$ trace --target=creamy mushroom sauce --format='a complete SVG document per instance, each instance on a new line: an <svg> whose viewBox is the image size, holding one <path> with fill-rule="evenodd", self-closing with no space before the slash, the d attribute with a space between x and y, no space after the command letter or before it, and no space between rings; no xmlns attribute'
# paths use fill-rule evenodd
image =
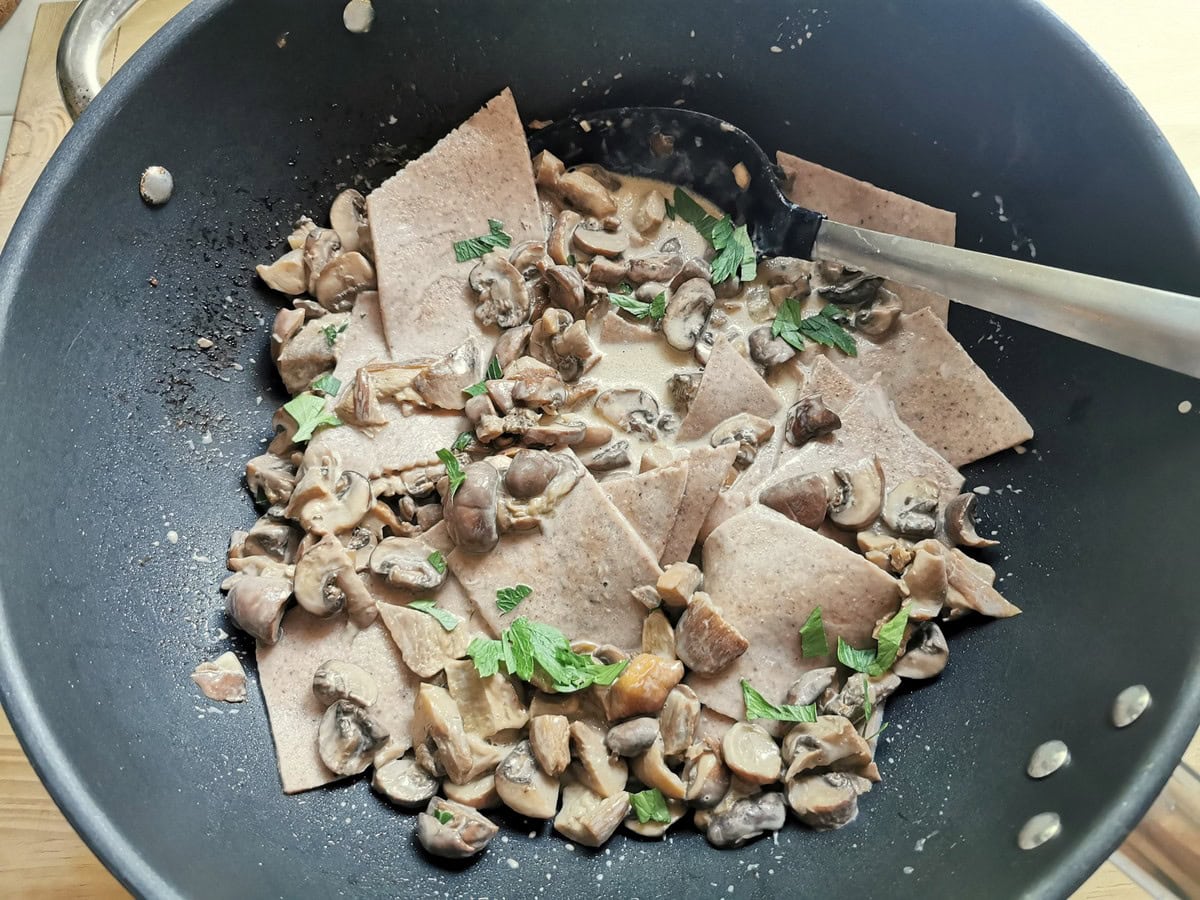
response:
<svg viewBox="0 0 1200 900"><path fill-rule="evenodd" d="M811 829L841 828L857 816L860 798L881 778L874 754L887 697L905 680L938 676L949 649L937 622L975 612L998 617L1020 612L995 592L993 570L957 549L993 545L973 529L975 494L960 495L962 476L897 418L886 393L843 352L808 341L798 353L769 330L790 297L804 317L821 312L828 294L850 294L839 326L886 367L889 342L941 324L929 310L906 307L881 281L832 263L760 259L753 281L709 281L714 247L670 205L675 187L584 167L569 173L545 153L533 165L548 240L501 245L469 262L470 300L491 347L472 339L438 359L390 356L382 337L374 260L387 235L372 232L363 196L350 189L334 199L329 229L302 218L289 240L292 250L258 274L293 301L278 314L271 338L272 355L295 400L277 414L271 447L247 465L247 482L264 515L230 541L227 609L232 622L255 638L286 791L302 790L374 768L373 788L401 809L423 809L415 828L432 854L461 858L481 852L499 829L480 811L499 806L548 820L569 840L599 847L620 827L652 838L688 817L716 847L735 847L783 826L788 811ZM568 666L592 684L575 691L536 657L523 678L514 636L497 647L487 676L484 649L524 613L561 622L587 621L588 633L573 633ZM666 301L664 315L631 316L609 294ZM566 523L581 529L579 557L559 574ZM673 323L673 300L694 296L695 335ZM443 459L395 448L421 446L422 429L442 435ZM1052 837L1055 825L1034 819L1021 835L1022 848ZM663 280L649 288L630 268L659 264ZM345 466L360 445L372 445L361 473ZM842 638L867 656L834 652ZM727 382L704 382L710 362ZM824 601L824 628L811 614Z"/></svg>

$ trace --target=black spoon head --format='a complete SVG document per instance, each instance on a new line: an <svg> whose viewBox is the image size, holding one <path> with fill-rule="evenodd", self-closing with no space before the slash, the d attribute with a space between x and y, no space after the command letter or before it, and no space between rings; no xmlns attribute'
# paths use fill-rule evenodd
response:
<svg viewBox="0 0 1200 900"><path fill-rule="evenodd" d="M738 224L746 224L756 248L763 254L810 258L822 215L792 204L780 190L778 171L760 147L746 133L722 119L686 109L647 107L622 107L566 118L531 133L528 144L534 154L546 149L570 167L586 163L597 164L616 173L661 180L689 188L731 215Z"/></svg>

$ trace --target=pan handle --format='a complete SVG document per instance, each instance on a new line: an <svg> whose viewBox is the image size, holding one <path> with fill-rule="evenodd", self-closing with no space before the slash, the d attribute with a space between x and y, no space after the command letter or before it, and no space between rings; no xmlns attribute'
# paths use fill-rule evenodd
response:
<svg viewBox="0 0 1200 900"><path fill-rule="evenodd" d="M1143 819L1112 859L1122 871L1154 898L1200 898L1200 775L1185 763L1181 763Z"/></svg>
<svg viewBox="0 0 1200 900"><path fill-rule="evenodd" d="M138 4L139 0L82 0L68 21L59 43L56 66L58 81L65 105L73 120L78 118L100 90L99 61L106 40L124 17Z"/></svg>

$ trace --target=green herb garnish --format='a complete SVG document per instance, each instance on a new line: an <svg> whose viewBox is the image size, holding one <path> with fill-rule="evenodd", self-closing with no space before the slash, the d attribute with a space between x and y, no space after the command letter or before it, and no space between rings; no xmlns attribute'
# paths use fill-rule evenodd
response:
<svg viewBox="0 0 1200 900"><path fill-rule="evenodd" d="M858 649L851 646L839 637L837 655L840 662L853 670L875 677L884 674L895 662L910 614L906 605L880 628L876 649Z"/></svg>
<svg viewBox="0 0 1200 900"><path fill-rule="evenodd" d="M459 434L451 446L450 450L457 452L465 450L474 438L474 435L470 432L464 432Z"/></svg>
<svg viewBox="0 0 1200 900"><path fill-rule="evenodd" d="M717 252L710 265L711 272L710 279L713 284L718 284L735 275L742 281L752 281L756 275L756 254L745 225L734 228L731 218L727 217L719 221L713 228L710 240Z"/></svg>
<svg viewBox="0 0 1200 900"><path fill-rule="evenodd" d="M463 392L472 397L479 396L487 392L486 381L501 379L503 376L503 371L497 359L493 356L487 368L484 379L464 389Z"/></svg>
<svg viewBox="0 0 1200 900"><path fill-rule="evenodd" d="M294 419L298 427L292 438L293 442L299 443L308 441L317 429L324 426L335 427L344 424L337 416L327 411L325 398L306 392L297 396L282 407Z"/></svg>
<svg viewBox="0 0 1200 900"><path fill-rule="evenodd" d="M466 387L462 392L471 397L481 396L487 392L486 381L481 381Z"/></svg>
<svg viewBox="0 0 1200 900"><path fill-rule="evenodd" d="M339 392L341 388L341 381L332 375L327 373L314 380L311 386L313 390L319 391L331 397L335 397Z"/></svg>
<svg viewBox="0 0 1200 900"><path fill-rule="evenodd" d="M457 458L449 449L439 449L436 453L437 457L445 466L449 480L451 497L452 497L465 480L465 475Z"/></svg>
<svg viewBox="0 0 1200 900"><path fill-rule="evenodd" d="M674 202L673 207L668 207L672 219L677 217L691 225L698 231L705 240L711 243L713 229L720 220L708 214L693 197L680 187L676 187L674 193Z"/></svg>
<svg viewBox="0 0 1200 900"><path fill-rule="evenodd" d="M659 789L655 788L635 793L629 795L629 802L640 823L644 823L652 821L667 824L671 823L671 815L664 796Z"/></svg>
<svg viewBox="0 0 1200 900"><path fill-rule="evenodd" d="M524 584L519 584L515 586L498 589L496 593L496 604L501 611L506 614L511 612L526 598L532 593L532 588Z"/></svg>
<svg viewBox="0 0 1200 900"><path fill-rule="evenodd" d="M453 821L454 815L448 811L441 809L436 809L433 814L440 824L448 824Z"/></svg>
<svg viewBox="0 0 1200 900"><path fill-rule="evenodd" d="M493 356L486 370L486 380L497 380L503 378L503 370L497 358Z"/></svg>
<svg viewBox="0 0 1200 900"><path fill-rule="evenodd" d="M430 565L440 574L445 574L447 570L447 565L444 557L441 551L435 550L426 558Z"/></svg>
<svg viewBox="0 0 1200 900"><path fill-rule="evenodd" d="M817 722L817 711L815 703L805 706L771 704L744 678L741 682L747 720L762 719L796 722Z"/></svg>
<svg viewBox="0 0 1200 900"><path fill-rule="evenodd" d="M496 220L488 219L489 234L454 242L453 246L456 262L463 262L478 258L499 247L506 248L510 247L512 238L503 231L503 224Z"/></svg>
<svg viewBox="0 0 1200 900"><path fill-rule="evenodd" d="M590 657L573 652L565 636L551 626L520 617L504 630L498 640L475 638L468 647L467 652L481 677L488 677L502 670L527 682L533 679L559 693L572 693L594 685L611 685L627 667L627 660L605 666L597 663Z"/></svg>
<svg viewBox="0 0 1200 900"><path fill-rule="evenodd" d="M803 658L817 657L826 655L829 651L827 638L824 628L821 606L817 606L809 616L800 631L801 643L801 654Z"/></svg>
<svg viewBox="0 0 1200 900"><path fill-rule="evenodd" d="M338 337L346 331L348 327L348 323L344 323L339 326L330 325L324 326L321 330L329 347L333 347L337 341Z"/></svg>
<svg viewBox="0 0 1200 900"><path fill-rule="evenodd" d="M666 311L667 300L665 292L661 292L650 302L640 301L630 293L622 293L610 292L608 296L613 305L625 310L638 319L650 318L657 321L662 319Z"/></svg>
<svg viewBox="0 0 1200 900"><path fill-rule="evenodd" d="M437 607L434 600L423 599L410 602L407 607L423 612L434 618L446 632L453 632L460 622L459 617L448 611Z"/></svg>
<svg viewBox="0 0 1200 900"><path fill-rule="evenodd" d="M787 298L780 307L772 324L772 336L781 338L797 350L803 350L806 338L816 343L835 348L849 356L857 356L857 349L854 338L844 326L846 315L833 304L828 304L815 315L802 317L800 302L794 298Z"/></svg>

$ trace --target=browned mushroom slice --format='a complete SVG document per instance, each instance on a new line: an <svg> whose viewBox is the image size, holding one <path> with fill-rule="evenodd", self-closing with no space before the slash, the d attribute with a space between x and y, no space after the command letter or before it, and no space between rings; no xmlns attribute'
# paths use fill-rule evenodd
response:
<svg viewBox="0 0 1200 900"><path fill-rule="evenodd" d="M460 410L464 408L468 397L464 390L477 382L480 358L476 342L472 339L465 342L420 371L413 381L412 388L427 405L443 409Z"/></svg>
<svg viewBox="0 0 1200 900"><path fill-rule="evenodd" d="M771 325L764 325L751 331L747 339L750 358L760 365L767 367L780 365L789 361L796 355L796 350L782 338L773 336Z"/></svg>
<svg viewBox="0 0 1200 900"><path fill-rule="evenodd" d="M578 764L571 769L583 783L602 797L612 796L623 789L628 776L628 767L624 761L610 755L605 744L605 734L595 726L583 721L574 721L570 726L571 745Z"/></svg>
<svg viewBox="0 0 1200 900"><path fill-rule="evenodd" d="M664 605L670 608L681 609L687 606L693 595L703 586L703 572L695 565L688 562L677 562L667 566L657 581L656 589Z"/></svg>
<svg viewBox="0 0 1200 900"><path fill-rule="evenodd" d="M824 522L829 508L829 477L814 473L807 473L793 476L776 483L762 492L759 499L762 504L777 511L805 527L815 530Z"/></svg>
<svg viewBox="0 0 1200 900"><path fill-rule="evenodd" d="M914 679L926 679L934 677L943 671L948 661L948 645L943 633L935 622L924 622L917 627L910 638L904 654L892 665L891 672L903 678Z"/></svg>
<svg viewBox="0 0 1200 900"><path fill-rule="evenodd" d="M546 774L552 777L557 777L565 771L570 761L570 749L569 720L565 715L546 714L532 717L529 723L529 739L532 751L536 760Z"/></svg>
<svg viewBox="0 0 1200 900"><path fill-rule="evenodd" d="M470 807L448 800L436 797L431 800L427 809L417 817L417 838L427 852L435 856L454 859L468 858L482 852L499 831L499 827Z"/></svg>
<svg viewBox="0 0 1200 900"><path fill-rule="evenodd" d="M493 251L484 255L468 275L468 284L479 296L475 311L475 317L481 324L509 328L521 325L528 321L532 307L526 283L520 272L511 264L503 251Z"/></svg>
<svg viewBox="0 0 1200 900"><path fill-rule="evenodd" d="M488 739L499 732L523 727L528 720L528 715L515 689L508 679L498 674L484 678L480 676L472 660L447 661L444 666L448 689L458 708L466 730Z"/></svg>
<svg viewBox="0 0 1200 900"><path fill-rule="evenodd" d="M932 480L924 478L910 478L889 490L882 511L884 521L894 532L912 537L929 537L936 531L940 489Z"/></svg>
<svg viewBox="0 0 1200 900"><path fill-rule="evenodd" d="M354 561L340 541L334 535L327 535L310 547L297 562L293 588L298 604L314 615L328 617L348 608L359 611L365 606L374 606L374 602L362 582L355 568Z"/></svg>
<svg viewBox="0 0 1200 900"><path fill-rule="evenodd" d="M192 673L191 678L208 699L234 703L246 700L246 681L244 669L236 656L230 651L226 651L214 660L201 662Z"/></svg>
<svg viewBox="0 0 1200 900"><path fill-rule="evenodd" d="M679 657L692 671L704 674L715 674L725 668L744 653L749 646L748 642L736 628L723 618L708 595L702 591L693 595L676 628L676 647Z"/></svg>
<svg viewBox="0 0 1200 900"><path fill-rule="evenodd" d="M554 819L554 829L569 839L584 846L600 847L611 837L630 811L629 795L623 789L606 797L595 792L582 783L571 781L563 786L563 807Z"/></svg>
<svg viewBox="0 0 1200 900"><path fill-rule="evenodd" d="M780 779L782 760L779 747L771 736L762 726L747 722L737 722L728 730L722 740L722 755L725 763L735 775L747 782L760 785L772 784Z"/></svg>
<svg viewBox="0 0 1200 900"><path fill-rule="evenodd" d="M499 806L501 802L496 789L496 781L493 773L488 773L462 785L457 784L448 780L443 783L442 788L448 800L476 809L485 809Z"/></svg>
<svg viewBox="0 0 1200 900"><path fill-rule="evenodd" d="M247 486L256 498L261 497L270 505L286 504L290 498L297 481L296 467L288 460L269 453L254 457L247 463L245 472Z"/></svg>
<svg viewBox="0 0 1200 900"><path fill-rule="evenodd" d="M647 751L659 737L658 721L650 717L638 717L621 723L610 728L605 738L605 744L612 753L627 758L635 757Z"/></svg>
<svg viewBox="0 0 1200 900"><path fill-rule="evenodd" d="M676 660L674 632L671 623L661 611L656 609L648 615L643 623L642 636L642 652L650 653L669 662Z"/></svg>
<svg viewBox="0 0 1200 900"><path fill-rule="evenodd" d="M256 265L256 273L272 289L290 296L299 296L307 291L307 274L304 257L304 249L291 249L270 265Z"/></svg>
<svg viewBox="0 0 1200 900"><path fill-rule="evenodd" d="M735 468L745 469L753 463L760 447L767 443L774 434L776 428L769 420L747 413L739 413L718 425L711 434L710 442L713 448L734 443L738 448L734 461Z"/></svg>
<svg viewBox="0 0 1200 900"><path fill-rule="evenodd" d="M559 784L557 779L546 774L538 765L531 749L530 742L526 740L520 742L504 759L495 771L496 789L501 800L513 811L532 818L548 819L554 817L559 797Z"/></svg>
<svg viewBox="0 0 1200 900"><path fill-rule="evenodd" d="M280 626L286 605L292 593L292 586L289 581L270 577L248 577L240 580L228 590L226 605L227 612L236 626L265 644L273 644L279 639Z"/></svg>
<svg viewBox="0 0 1200 900"><path fill-rule="evenodd" d="M318 749L322 762L332 771L341 775L353 775L362 772L371 764L374 753L384 745L388 738L388 732L374 717L363 708L346 700L338 700L328 708L322 718L318 733Z"/></svg>
<svg viewBox="0 0 1200 900"><path fill-rule="evenodd" d="M830 433L841 426L840 416L825 406L821 395L815 394L797 400L788 410L784 437L794 446L800 446L813 439Z"/></svg>
<svg viewBox="0 0 1200 900"><path fill-rule="evenodd" d="M701 711L701 704L695 693L690 687L681 684L672 689L664 704L658 725L663 741L663 752L668 757L675 758L684 754L695 738Z"/></svg>
<svg viewBox="0 0 1200 900"><path fill-rule="evenodd" d="M411 758L403 757L391 761L376 769L371 782L372 788L385 797L392 803L402 808L415 809L424 806L436 795L440 784L438 780L430 775Z"/></svg>
<svg viewBox="0 0 1200 900"><path fill-rule="evenodd" d="M589 173L577 169L560 175L554 187L567 204L587 215L602 219L617 214L617 204L610 191Z"/></svg>
<svg viewBox="0 0 1200 900"><path fill-rule="evenodd" d="M840 828L855 820L858 811L857 802L858 791L852 776L844 772L829 772L820 774L806 774L790 779L787 785L787 803L804 824L821 831Z"/></svg>
<svg viewBox="0 0 1200 900"><path fill-rule="evenodd" d="M912 556L900 579L901 592L906 596L910 619L914 621L925 621L938 616L947 600L949 586L946 556L940 544L930 541L923 541L910 551Z"/></svg>
<svg viewBox="0 0 1200 900"><path fill-rule="evenodd" d="M830 496L829 519L837 525L848 530L860 530L874 522L882 510L884 498L884 473L877 457L862 459L851 466L834 468Z"/></svg>
<svg viewBox="0 0 1200 900"><path fill-rule="evenodd" d="M421 684L418 690L411 725L411 734L413 746L418 748L429 745L440 766L451 780L461 784L471 780L472 752L457 706L447 690L430 684Z"/></svg>
<svg viewBox="0 0 1200 900"><path fill-rule="evenodd" d="M582 318L585 313L585 292L583 278L573 266L553 265L546 269L544 276L548 289L550 302L553 306L567 310L576 318Z"/></svg>
<svg viewBox="0 0 1200 900"><path fill-rule="evenodd" d="M328 706L340 700L346 700L360 706L368 707L374 704L378 695L378 685L373 676L359 665L345 660L331 659L322 663L313 676L312 689L314 695L323 705Z"/></svg>
<svg viewBox="0 0 1200 900"><path fill-rule="evenodd" d="M832 768L856 771L870 764L872 760L871 751L867 743L848 719L838 715L820 715L815 722L797 724L786 735L783 742L783 760L788 766L785 777L789 781L801 773L820 768Z"/></svg>
<svg viewBox="0 0 1200 900"><path fill-rule="evenodd" d="M705 833L707 840L714 846L720 848L738 847L769 831L777 831L783 827L786 817L786 808L782 796L777 793L765 793L760 795L737 800L726 810L718 812L710 817Z"/></svg>
<svg viewBox="0 0 1200 900"><path fill-rule="evenodd" d="M965 493L958 496L947 504L944 513L944 527L947 535L955 544L975 548L997 546L998 541L981 537L977 534L974 519L974 512L977 501L977 495L973 493Z"/></svg>
<svg viewBox="0 0 1200 900"><path fill-rule="evenodd" d="M484 554L493 549L500 540L496 517L496 506L500 480L497 469L484 461L467 465L463 471L465 478L456 491L448 492L442 501L446 527L457 549L467 553Z"/></svg>
<svg viewBox="0 0 1200 900"><path fill-rule="evenodd" d="M571 248L575 232L582 222L581 216L573 210L564 209L557 216L552 227L547 244L547 253L555 263L561 265L567 265L572 254Z"/></svg>
<svg viewBox="0 0 1200 900"><path fill-rule="evenodd" d="M669 345L678 350L693 350L706 325L715 300L713 289L707 279L694 278L680 284L673 292L662 319L663 335Z"/></svg>
<svg viewBox="0 0 1200 900"><path fill-rule="evenodd" d="M415 538L389 537L379 542L370 556L370 569L381 576L391 585L413 591L426 591L438 588L446 579L445 567L437 568L429 561L434 550L423 541Z"/></svg>
<svg viewBox="0 0 1200 900"><path fill-rule="evenodd" d="M684 676L683 664L677 660L669 661L650 653L640 653L631 660L611 687L605 700L610 719L618 720L631 716L648 713L656 714L661 710L669 692Z"/></svg>

